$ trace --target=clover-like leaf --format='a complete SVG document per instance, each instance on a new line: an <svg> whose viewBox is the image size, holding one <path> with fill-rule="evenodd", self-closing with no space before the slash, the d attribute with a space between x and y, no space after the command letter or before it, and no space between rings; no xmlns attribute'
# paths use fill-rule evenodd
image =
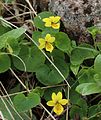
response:
<svg viewBox="0 0 101 120"><path fill-rule="evenodd" d="M89 107L88 112L88 117L93 117L91 116L95 115L97 116L94 116L94 119L92 120L99 120L101 116L101 115L97 115L99 113L101 112L101 104L96 104L98 105L91 105L93 106Z"/></svg>
<svg viewBox="0 0 101 120"><path fill-rule="evenodd" d="M100 54L95 58L94 65L94 69L96 72L97 73L101 73L101 54Z"/></svg>
<svg viewBox="0 0 101 120"><path fill-rule="evenodd" d="M1 22L0 23L0 36L7 32L11 30L12 29L6 26L3 26Z"/></svg>
<svg viewBox="0 0 101 120"><path fill-rule="evenodd" d="M42 66L37 70L36 75L37 78L42 84L47 85L52 85L57 84L63 81L64 80L58 72L53 66L48 65L44 65ZM60 59L56 59L54 63L55 63L55 64L64 76L67 77L69 73L69 66L64 60Z"/></svg>
<svg viewBox="0 0 101 120"><path fill-rule="evenodd" d="M71 48L71 43L69 38L68 35L62 32L59 32L55 34L55 40L56 38L55 43L55 44L57 48L64 52L70 52Z"/></svg>
<svg viewBox="0 0 101 120"><path fill-rule="evenodd" d="M13 109L13 107L6 101L6 99L3 99L3 101L0 99L0 110L2 113L5 119L7 119L7 120L13 120L14 118L15 120L21 120L24 119L24 120L28 120L30 116L29 116L29 112L26 112L26 114L22 112L21 113L18 112L18 115L17 112ZM10 113L8 112L7 107L9 108L9 110L11 112L12 116L10 115ZM33 115L33 119L32 120L37 120L35 119L36 118L35 115ZM5 107L5 104L6 104L6 107ZM6 103L4 104L4 102ZM13 115L13 118L12 118ZM3 101L5 101L3 102ZM27 116L26 116L27 115Z"/></svg>
<svg viewBox="0 0 101 120"><path fill-rule="evenodd" d="M93 47L92 49L92 46L86 44L84 45L76 47L78 48L73 49L72 53L71 54L71 58L70 59L72 64L75 65L80 65L83 61L87 59L93 58L98 54L98 50L97 52Z"/></svg>
<svg viewBox="0 0 101 120"><path fill-rule="evenodd" d="M81 66L77 65L72 65L71 63L70 67L72 71L74 74L74 75L78 75L77 74L79 70L79 67Z"/></svg>
<svg viewBox="0 0 101 120"><path fill-rule="evenodd" d="M36 93L33 92L29 93L27 97L23 94L19 94L14 97L14 104L16 108L19 112L24 112L29 110L34 107L35 107L40 104L40 96Z"/></svg>
<svg viewBox="0 0 101 120"><path fill-rule="evenodd" d="M83 95L88 95L96 93L100 93L101 91L101 86L96 83L84 83L82 84L81 84L76 87L76 91Z"/></svg>
<svg viewBox="0 0 101 120"><path fill-rule="evenodd" d="M18 55L23 61L25 63L27 72L34 72L44 63L45 59L45 58L38 48L36 46L32 47L30 47L22 45L21 48L19 55ZM13 58L13 62L15 67L20 70L23 71L25 70L24 66L20 60L18 58L14 57Z"/></svg>
<svg viewBox="0 0 101 120"><path fill-rule="evenodd" d="M0 73L2 73L6 71L10 68L11 64L11 63L10 59L8 55L4 53L0 53Z"/></svg>
<svg viewBox="0 0 101 120"><path fill-rule="evenodd" d="M93 82L94 83L95 82L94 77L95 73L96 74L93 68L85 69L84 67L83 70L82 68L78 74L78 80L80 84L85 83L92 83Z"/></svg>

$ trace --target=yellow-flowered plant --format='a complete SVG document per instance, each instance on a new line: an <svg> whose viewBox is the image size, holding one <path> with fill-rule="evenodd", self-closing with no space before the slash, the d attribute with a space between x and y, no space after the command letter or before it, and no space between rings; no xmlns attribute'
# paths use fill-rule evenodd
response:
<svg viewBox="0 0 101 120"><path fill-rule="evenodd" d="M65 99L62 99L62 93L60 92L57 93L57 96L53 91L52 96L52 100L48 101L47 104L49 106L53 106L53 111L58 115L62 114L62 113L64 110L63 105L65 105L69 103L69 100Z"/></svg>
<svg viewBox="0 0 101 120"><path fill-rule="evenodd" d="M57 17L53 16L48 17L50 18L45 18L44 17L43 22L45 22L45 26L48 27L52 27L54 29L59 29L60 27L60 22L59 24L60 18L60 16L55 16Z"/></svg>
<svg viewBox="0 0 101 120"><path fill-rule="evenodd" d="M45 48L46 50L47 51L52 52L54 48L52 44L55 40L55 37L53 37L49 34L47 34L43 40L43 38L39 38L39 44L40 42L39 49L41 49Z"/></svg>

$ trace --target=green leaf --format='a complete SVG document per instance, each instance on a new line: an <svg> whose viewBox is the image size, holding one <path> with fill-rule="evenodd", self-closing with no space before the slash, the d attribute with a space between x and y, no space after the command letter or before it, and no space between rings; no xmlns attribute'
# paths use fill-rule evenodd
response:
<svg viewBox="0 0 101 120"><path fill-rule="evenodd" d="M84 67L83 70L82 68L78 74L78 80L80 84L83 83L94 83L95 82L94 77L95 73L96 74L93 68L85 69Z"/></svg>
<svg viewBox="0 0 101 120"><path fill-rule="evenodd" d="M65 60L65 56L63 52L57 49L53 49L55 50L52 52L50 57L53 57L53 59L60 59Z"/></svg>
<svg viewBox="0 0 101 120"><path fill-rule="evenodd" d="M82 120L83 116L84 118L83 111L80 107L76 106L72 106L72 108L70 110L70 118L74 120L77 116L77 118L81 117L79 118Z"/></svg>
<svg viewBox="0 0 101 120"><path fill-rule="evenodd" d="M33 40L38 44L39 44L39 40L38 42L39 38L42 38L42 33L39 31L34 31L32 35Z"/></svg>
<svg viewBox="0 0 101 120"><path fill-rule="evenodd" d="M18 55L20 51L20 46L17 39L8 39L6 45L7 43L7 47L6 47L9 53L10 51L11 48L12 53L16 55Z"/></svg>
<svg viewBox="0 0 101 120"><path fill-rule="evenodd" d="M38 95L42 97L44 94L44 89L43 89L40 87L35 87L37 88L33 89L33 92L38 94Z"/></svg>
<svg viewBox="0 0 101 120"><path fill-rule="evenodd" d="M21 46L21 49L19 55L18 55L23 61L25 63L27 72L34 72L44 63L45 59L44 55L43 55L39 49L35 46L34 47L24 46L25 45ZM13 62L15 67L20 70L23 71L25 70L24 66L20 60L18 58L14 57L13 58Z"/></svg>
<svg viewBox="0 0 101 120"><path fill-rule="evenodd" d="M10 59L8 55L3 53L0 53L0 73L2 73L6 71L10 68L11 64Z"/></svg>
<svg viewBox="0 0 101 120"><path fill-rule="evenodd" d="M94 65L94 69L96 73L101 73L101 54L100 54L95 58Z"/></svg>
<svg viewBox="0 0 101 120"><path fill-rule="evenodd" d="M0 22L0 36L9 31L10 30L12 30L10 28L6 26L7 27L3 26Z"/></svg>
<svg viewBox="0 0 101 120"><path fill-rule="evenodd" d="M88 117L92 117L93 115L94 117L95 118L90 120L100 120L101 116L101 114L97 114L100 112L101 112L101 104L97 104L99 105L94 105L90 107L89 106L88 113ZM96 116L94 116L94 115L95 115Z"/></svg>
<svg viewBox="0 0 101 120"><path fill-rule="evenodd" d="M95 83L85 83L81 84L76 87L76 91L81 94L84 95L88 95L96 93L100 93L101 91L101 86L97 86L99 85Z"/></svg>
<svg viewBox="0 0 101 120"><path fill-rule="evenodd" d="M100 42L96 42L97 48L98 46L99 51L101 51L101 42L99 41Z"/></svg>
<svg viewBox="0 0 101 120"><path fill-rule="evenodd" d="M53 66L45 65L44 65L38 69L36 73L36 76L37 78L42 84L47 85L52 85L57 84L63 81L63 79L57 71ZM55 64L64 76L67 78L67 77L69 73L69 67L66 62L65 64L65 61L60 59L59 59L58 59L54 61Z"/></svg>
<svg viewBox="0 0 101 120"><path fill-rule="evenodd" d="M85 47L83 46L78 46L77 48L73 49L72 53L71 54L71 58L70 59L72 64L75 65L79 65L86 59L94 58L98 53L95 49L91 48L91 46L89 45L85 45Z"/></svg>
<svg viewBox="0 0 101 120"><path fill-rule="evenodd" d="M71 89L70 92L70 100L72 104L77 104L77 102L81 97L81 96L78 92L73 89ZM68 89L66 89L66 93L68 93ZM68 96L67 94L66 96Z"/></svg>
<svg viewBox="0 0 101 120"><path fill-rule="evenodd" d="M49 31L53 33L56 32L60 31L58 29L54 29L49 27L45 27L45 23L41 20L44 18L47 18L51 16L54 16L53 13L45 11L46 12L42 12L38 14L39 15L34 18L34 23L36 27L42 30Z"/></svg>
<svg viewBox="0 0 101 120"><path fill-rule="evenodd" d="M16 108L18 111L19 112L24 112L29 110L34 107L35 107L40 104L40 96L37 94L32 92L30 93L29 93L27 97L23 94L19 94L14 97L14 104Z"/></svg>
<svg viewBox="0 0 101 120"><path fill-rule="evenodd" d="M75 104L81 107L79 108L82 108L83 114L85 116L87 116L87 112L88 108L86 100L82 98L79 98Z"/></svg>
<svg viewBox="0 0 101 120"><path fill-rule="evenodd" d="M0 37L0 49L1 49L6 46L7 41L10 39L16 39L20 37L26 30L23 28L16 28L18 29L14 29L6 33L1 36Z"/></svg>
<svg viewBox="0 0 101 120"><path fill-rule="evenodd" d="M87 112L88 108L87 104L85 100L79 96L77 97L80 97L76 99L76 96L73 101L75 102L73 102L72 107L70 110L70 115L72 118L76 116L75 115L79 114L77 115L80 116L80 119L83 120L83 118L87 116ZM75 97L77 94L75 95L74 93ZM73 94L72 93L72 95L73 95ZM74 100L75 100L76 101L74 101Z"/></svg>
<svg viewBox="0 0 101 120"><path fill-rule="evenodd" d="M98 35L100 33L101 35L101 29L100 29L95 26L90 27L88 28L88 32L92 35L93 39L95 39L97 33Z"/></svg>
<svg viewBox="0 0 101 120"><path fill-rule="evenodd" d="M94 77L94 79L98 85L99 84L101 87L101 73L97 74L95 74Z"/></svg>
<svg viewBox="0 0 101 120"><path fill-rule="evenodd" d="M68 35L62 32L59 32L55 34L55 39L56 37L55 43L56 47L62 51L65 52L70 51L71 43L69 38Z"/></svg>
<svg viewBox="0 0 101 120"><path fill-rule="evenodd" d="M71 63L70 67L71 69L75 76L76 74L77 76L79 69L80 66L78 65L72 65Z"/></svg>
<svg viewBox="0 0 101 120"><path fill-rule="evenodd" d="M5 107L5 104L6 104L6 106L9 108L9 110L13 116L15 120L22 120L18 115L19 114L24 120L28 120L29 118L28 117L30 117L30 116L28 112L25 112L25 113L18 113L18 114L14 111L14 109L11 107L11 105L7 102L6 99L3 98L4 102L5 102L5 104L2 102L2 100L0 99L0 110L2 113L5 119L7 119L7 120L12 120L12 119L6 107ZM36 120L36 119L33 119L33 120ZM28 115L28 117L26 115ZM25 114L27 114L25 115ZM35 117L33 116L33 117Z"/></svg>

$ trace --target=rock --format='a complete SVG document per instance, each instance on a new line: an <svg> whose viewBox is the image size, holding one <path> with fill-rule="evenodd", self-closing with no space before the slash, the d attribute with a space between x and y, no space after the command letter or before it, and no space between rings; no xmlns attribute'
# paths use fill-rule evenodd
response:
<svg viewBox="0 0 101 120"><path fill-rule="evenodd" d="M57 15L60 15L62 18L62 20L66 28L70 28L74 26L76 27L77 25L79 28L79 25L81 29L92 25L87 24L87 23L91 22L90 24L92 23L93 24L95 24L100 21L101 23L101 0L56 0L58 1L54 0L51 0L50 4L49 5L49 9ZM93 21L93 23L92 22Z"/></svg>
<svg viewBox="0 0 101 120"><path fill-rule="evenodd" d="M87 34L86 29L88 27L95 25L99 25L100 22L101 24L101 0L50 0L49 6L49 10L53 12L57 15L61 16L61 19L68 33L72 34L70 35L71 37L75 36L75 39L77 36L77 40L79 35L79 40L83 34L83 39L86 34Z"/></svg>

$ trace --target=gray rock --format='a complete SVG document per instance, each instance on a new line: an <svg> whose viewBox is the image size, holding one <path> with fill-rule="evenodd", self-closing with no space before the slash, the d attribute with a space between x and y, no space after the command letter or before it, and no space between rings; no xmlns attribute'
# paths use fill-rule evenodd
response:
<svg viewBox="0 0 101 120"><path fill-rule="evenodd" d="M88 34L86 33L85 32L87 27L89 27L95 25L99 25L101 22L101 0L50 0L49 6L49 10L53 12L57 15L61 16L61 19L64 25L68 32L71 31L72 31L74 35L74 37L76 33Z"/></svg>
<svg viewBox="0 0 101 120"><path fill-rule="evenodd" d="M62 20L66 28L76 27L77 26L81 28L82 29L86 27L87 26L86 24L93 21L93 23L94 25L100 22L101 22L101 0L51 0L50 4L49 5L49 9L57 15L61 16L62 18Z"/></svg>

